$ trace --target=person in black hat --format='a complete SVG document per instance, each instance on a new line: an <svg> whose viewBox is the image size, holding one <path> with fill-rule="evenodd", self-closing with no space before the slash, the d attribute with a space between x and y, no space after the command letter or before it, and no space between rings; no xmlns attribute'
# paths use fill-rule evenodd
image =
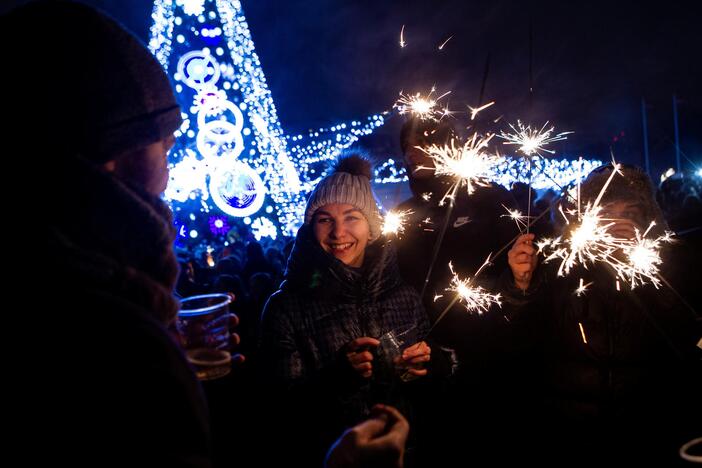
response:
<svg viewBox="0 0 702 468"><path fill-rule="evenodd" d="M50 356L38 373L42 391L40 425L48 433L41 443L55 463L76 466L98 465L211 466L208 411L199 385L171 332L179 305L173 294L179 268L172 247L175 233L169 208L159 197L168 182L166 156L182 118L167 76L151 53L130 33L108 16L82 4L63 2L39 2L16 9L1 18L2 47L12 71L3 75L4 89L10 90L9 110L12 117L8 134L23 144L17 154L30 181L36 183L44 209L34 227L41 236L42 258L30 258L27 265L40 265L47 280L32 314L48 333L41 345Z"/></svg>

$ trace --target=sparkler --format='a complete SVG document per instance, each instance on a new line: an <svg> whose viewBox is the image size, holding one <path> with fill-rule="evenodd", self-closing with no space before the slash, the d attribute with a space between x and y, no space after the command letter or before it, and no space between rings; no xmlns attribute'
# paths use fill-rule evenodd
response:
<svg viewBox="0 0 702 468"><path fill-rule="evenodd" d="M435 244L429 266L421 292L420 297L424 296L435 262L453 210L456 193L461 186L465 185L469 195L473 193L476 186L489 186L492 175L499 159L496 155L489 154L484 150L495 134L480 137L475 132L472 137L461 146L457 147L453 139L449 145L442 146L432 145L428 149L420 148L433 159L435 176L447 175L455 180L438 203L443 206L447 198L451 202L444 216L444 221ZM431 168L420 166L416 170L429 169Z"/></svg>
<svg viewBox="0 0 702 468"><path fill-rule="evenodd" d="M510 209L504 205L502 205L508 213L500 217L510 217L516 223L520 233L520 235L523 231L523 229L527 229L528 225L528 217L522 214L519 210L515 209Z"/></svg>
<svg viewBox="0 0 702 468"><path fill-rule="evenodd" d="M382 233L385 235L394 234L392 235L398 236L403 233L405 229L404 224L407 217L414 212L411 210L405 210L403 211L391 211L387 212L384 218L384 222L382 228Z"/></svg>
<svg viewBox="0 0 702 468"><path fill-rule="evenodd" d="M548 121L539 129L533 128L529 125L525 126L519 119L516 126L509 124L514 133L501 132L500 137L505 140L504 144L511 145L519 145L518 151L522 152L527 158L529 165L530 178L528 186L528 201L527 216L530 216L531 208L531 167L532 157L537 156L542 157L542 151L552 154L556 151L547 149L546 145L561 140L565 140L567 135L574 132L562 132L555 135L551 136L555 129L554 125L547 129ZM527 233L530 231L527 226Z"/></svg>
<svg viewBox="0 0 702 468"><path fill-rule="evenodd" d="M460 279L454 270L452 263L449 261L449 267L452 274L451 285L445 290L451 292L455 292L458 298L463 301L466 309L471 312L477 312L480 314L488 310L491 304L496 304L501 307L500 294L491 294L480 286L473 286L471 283L490 262L489 255L487 259L472 278Z"/></svg>
<svg viewBox="0 0 702 468"><path fill-rule="evenodd" d="M450 285L445 291L456 293L453 299L441 313L431 327L427 335L430 334L437 325L457 301L462 300L467 311L481 314L487 311L492 304L496 304L501 307L501 298L500 294L492 294L480 286L475 286L472 284L486 266L491 263L491 259L490 254L472 278L460 279L454 270L452 263L449 261L449 267L452 274ZM436 301L443 295L436 295L433 300Z"/></svg>
<svg viewBox="0 0 702 468"><path fill-rule="evenodd" d="M422 96L420 92L413 95L400 92L400 97L392 107L398 108L400 114L410 113L422 120L427 120L438 121L442 118L452 113L448 108L441 108L437 105L439 100L451 93L451 90L435 98L431 96L437 91L433 86L431 90L426 96Z"/></svg>
<svg viewBox="0 0 702 468"><path fill-rule="evenodd" d="M434 163L434 169L437 176L446 175L455 179L455 181L440 201L438 205L442 206L447 198L453 199L459 187L465 185L469 195L475 191L476 186L490 186L490 180L499 161L497 156L484 151L494 134L483 137L474 134L467 142L458 148L452 139L449 145L442 146L432 145L426 149L421 150L431 157ZM431 169L420 165L416 170Z"/></svg>
<svg viewBox="0 0 702 468"><path fill-rule="evenodd" d="M600 215L601 207L597 205L593 206L588 204L578 223L572 223L574 226L566 236L553 239L544 239L536 243L540 252L549 248L553 251L544 258L545 263L557 258L563 259L557 273L559 277L567 275L574 266L579 264L586 268L589 264L593 264L599 260L606 260L619 248L619 241L609 233L609 229L615 222L603 223L603 219ZM572 224L561 208L560 211L567 223ZM571 210L570 214L575 215Z"/></svg>
<svg viewBox="0 0 702 468"><path fill-rule="evenodd" d="M619 278L628 282L631 289L650 281L657 289L660 285L659 266L663 263L659 252L663 243L672 243L672 232L667 232L653 240L645 237L656 224L652 221L644 233L640 234L639 230L635 228L635 239L629 240L622 240L620 245L624 260L620 260L619 257L614 256L609 259L609 263L615 270Z"/></svg>
<svg viewBox="0 0 702 468"><path fill-rule="evenodd" d="M642 235L636 228L634 239L621 239L610 234L609 229L617 221L602 216L600 203L605 192L615 175L620 174L620 165L613 161L613 170L594 202L588 203L582 213L578 210L569 210L568 214L576 218L573 223L562 209L559 208L566 222L575 225L564 238L544 239L536 243L539 251L552 250L545 258L545 263L557 258L562 259L558 271L558 276L565 276L578 264L587 269L588 265L601 261L613 268L618 286L620 279L627 282L631 289L648 282L652 283L656 288L660 286L659 267L662 262L659 251L663 243L672 242L671 233L667 232L662 236L652 239L646 237L656 222L652 222ZM575 293L580 296L590 284L583 286L582 278L580 286Z"/></svg>
<svg viewBox="0 0 702 468"><path fill-rule="evenodd" d="M406 46L406 42L404 40L404 30L405 26L403 23L400 34L400 39L399 44L401 48L404 48Z"/></svg>
<svg viewBox="0 0 702 468"><path fill-rule="evenodd" d="M539 129L533 128L526 126L518 119L516 128L513 124L508 125L515 133L500 132L500 138L506 140L503 144L510 145L519 145L518 150L526 156L542 156L541 152L546 152L552 154L556 151L547 149L546 146L551 143L567 139L567 135L573 133L572 131L564 132L551 136L555 129L554 125L547 129L548 121Z"/></svg>

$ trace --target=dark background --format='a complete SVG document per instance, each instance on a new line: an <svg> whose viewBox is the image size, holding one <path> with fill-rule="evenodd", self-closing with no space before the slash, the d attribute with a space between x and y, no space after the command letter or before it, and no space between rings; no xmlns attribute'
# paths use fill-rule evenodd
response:
<svg viewBox="0 0 702 468"><path fill-rule="evenodd" d="M643 165L641 99L646 100L653 177L675 163L672 100L677 96L683 170L702 166L702 114L700 49L702 45L702 30L696 22L698 15L683 2L669 1L650 8L630 1L593 2L336 0L277 1L243 0L243 8L283 126L290 133L362 117L389 109L400 91L425 93L434 83L439 92L453 90L448 102L453 110L466 111L466 105L477 106L488 53L490 58L483 103L495 99L496 105L481 114L484 129L500 129L490 121L503 114L500 125L520 119L540 125L548 119L560 130L575 130L566 142L555 144L558 156L608 159L611 148L618 160ZM150 25L151 2L146 0L86 0L111 14L146 41ZM395 118L362 143L382 157L400 152L397 139L401 119ZM406 48L399 48L399 32L404 23ZM2 12L26 1L3 2ZM441 52L437 46L453 34L452 38ZM467 118L459 114L457 122L465 125ZM530 64L533 94L529 94Z"/></svg>

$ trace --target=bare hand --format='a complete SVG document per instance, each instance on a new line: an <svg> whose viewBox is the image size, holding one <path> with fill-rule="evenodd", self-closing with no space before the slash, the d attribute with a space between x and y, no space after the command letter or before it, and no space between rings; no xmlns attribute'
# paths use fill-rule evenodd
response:
<svg viewBox="0 0 702 468"><path fill-rule="evenodd" d="M230 348L232 359L233 364L242 364L245 360L245 356L242 354L234 352L234 349L238 347L241 341L240 337L237 333L231 332L230 337ZM234 313L230 313L229 318L230 330L238 326L239 322L238 316Z"/></svg>
<svg viewBox="0 0 702 468"><path fill-rule="evenodd" d="M529 286L533 273L536 268L538 259L536 254L537 252L533 245L534 234L525 234L518 237L514 244L508 253L508 263L512 272L516 286L525 291Z"/></svg>
<svg viewBox="0 0 702 468"><path fill-rule="evenodd" d="M346 346L346 356L353 369L360 375L365 378L370 378L372 375L372 367L373 355L369 350L375 348L381 343L377 339L370 337L362 337L355 339Z"/></svg>
<svg viewBox="0 0 702 468"><path fill-rule="evenodd" d="M422 376L427 375L428 371L429 370L421 368L421 365L426 362L430 361L431 357L431 349L426 342L422 341L410 346L404 350L401 357L408 369L406 370L411 374L417 376Z"/></svg>
<svg viewBox="0 0 702 468"><path fill-rule="evenodd" d="M325 468L354 468L378 466L402 468L404 455L405 445L409 431L409 424L402 414L394 407L382 405L377 405L372 408L371 418L346 431L334 444L328 452L325 462Z"/></svg>

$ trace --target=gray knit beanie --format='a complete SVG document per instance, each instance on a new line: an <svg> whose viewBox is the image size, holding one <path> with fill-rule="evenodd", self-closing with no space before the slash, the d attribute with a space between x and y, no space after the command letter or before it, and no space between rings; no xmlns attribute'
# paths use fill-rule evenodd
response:
<svg viewBox="0 0 702 468"><path fill-rule="evenodd" d="M368 159L356 153L349 153L339 158L332 173L320 181L309 197L305 211L305 225L311 224L315 212L324 205L336 203L352 205L360 210L368 221L370 228L370 243L380 236L382 221L370 183L371 171L371 164Z"/></svg>

